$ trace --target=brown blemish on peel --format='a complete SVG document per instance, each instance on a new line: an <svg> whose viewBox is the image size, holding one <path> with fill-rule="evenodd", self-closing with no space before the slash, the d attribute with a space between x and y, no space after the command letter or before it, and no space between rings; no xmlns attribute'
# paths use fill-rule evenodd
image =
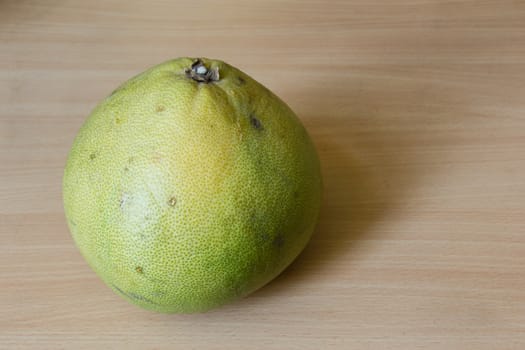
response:
<svg viewBox="0 0 525 350"><path fill-rule="evenodd" d="M95 153L91 153L89 156L89 157L90 160L94 160L96 158L96 154Z"/></svg>
<svg viewBox="0 0 525 350"><path fill-rule="evenodd" d="M246 83L245 79L239 76L238 78L237 76L238 85L242 86L243 85Z"/></svg>
<svg viewBox="0 0 525 350"><path fill-rule="evenodd" d="M160 113L166 110L166 107L162 105L158 105L156 108L156 112L159 113Z"/></svg>
<svg viewBox="0 0 525 350"><path fill-rule="evenodd" d="M175 197L171 197L168 201L168 205L172 207L174 207L175 206L177 201Z"/></svg>
<svg viewBox="0 0 525 350"><path fill-rule="evenodd" d="M254 129L258 130L262 130L263 127L261 122L253 113L249 115L250 121L250 123Z"/></svg>
<svg viewBox="0 0 525 350"><path fill-rule="evenodd" d="M141 266L137 266L135 269L136 272L140 274L143 274L143 268Z"/></svg>

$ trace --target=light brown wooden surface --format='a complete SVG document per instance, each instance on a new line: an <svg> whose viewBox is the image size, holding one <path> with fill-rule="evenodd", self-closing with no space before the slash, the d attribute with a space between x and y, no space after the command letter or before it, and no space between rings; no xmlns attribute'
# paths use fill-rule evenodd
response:
<svg viewBox="0 0 525 350"><path fill-rule="evenodd" d="M146 1L0 0L0 349L74 349L525 349L525 3L521 1L184 1ZM323 165L325 196L320 221L314 238L299 259L275 281L244 300L204 315L162 315L140 310L113 294L90 270L74 246L65 223L61 200L61 178L66 156L75 134L92 108L118 84L150 66L176 56L218 57L244 70L281 96L300 116L317 145Z"/></svg>

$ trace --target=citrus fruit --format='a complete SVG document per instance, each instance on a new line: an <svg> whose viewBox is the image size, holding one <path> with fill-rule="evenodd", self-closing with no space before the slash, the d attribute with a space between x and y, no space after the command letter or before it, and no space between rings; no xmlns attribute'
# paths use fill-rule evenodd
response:
<svg viewBox="0 0 525 350"><path fill-rule="evenodd" d="M314 229L320 206L322 183L318 158L314 146L305 129L290 108L269 90L241 71L219 60L179 58L158 65L124 83L96 107L76 136L68 158L63 180L63 199L68 224L75 242L87 262L107 285L130 302L150 310L181 313L202 312L245 296L269 282L291 263L306 245Z"/></svg>

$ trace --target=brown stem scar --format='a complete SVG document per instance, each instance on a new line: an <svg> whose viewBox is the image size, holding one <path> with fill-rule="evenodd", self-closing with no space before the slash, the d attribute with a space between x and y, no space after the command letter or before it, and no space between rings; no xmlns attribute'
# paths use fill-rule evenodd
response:
<svg viewBox="0 0 525 350"><path fill-rule="evenodd" d="M201 59L196 59L192 64L190 68L186 68L185 71L186 76L198 82L208 83L217 81L220 79L219 72L219 68L215 67L209 70Z"/></svg>

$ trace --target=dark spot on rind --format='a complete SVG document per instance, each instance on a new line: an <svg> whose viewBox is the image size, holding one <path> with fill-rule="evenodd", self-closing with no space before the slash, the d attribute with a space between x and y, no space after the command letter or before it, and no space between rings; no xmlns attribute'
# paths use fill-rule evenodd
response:
<svg viewBox="0 0 525 350"><path fill-rule="evenodd" d="M175 206L177 201L175 197L171 197L168 201L168 206L169 204L172 208L173 207Z"/></svg>
<svg viewBox="0 0 525 350"><path fill-rule="evenodd" d="M156 112L159 113L160 113L166 110L165 106L162 105L158 105L156 108Z"/></svg>
<svg viewBox="0 0 525 350"><path fill-rule="evenodd" d="M129 171L129 168L128 167L124 167L124 171L127 171L125 172Z"/></svg>
<svg viewBox="0 0 525 350"><path fill-rule="evenodd" d="M143 274L143 268L141 266L137 266L135 269L136 272L140 274Z"/></svg>
<svg viewBox="0 0 525 350"><path fill-rule="evenodd" d="M96 158L96 154L95 153L91 153L89 156L89 157L90 160L94 160Z"/></svg>
<svg viewBox="0 0 525 350"><path fill-rule="evenodd" d="M122 118L118 117L115 118L115 123L118 125L122 124L123 121Z"/></svg>
<svg viewBox="0 0 525 350"><path fill-rule="evenodd" d="M239 76L240 77L237 77L238 84L240 85L244 85L246 83L245 79Z"/></svg>
<svg viewBox="0 0 525 350"><path fill-rule="evenodd" d="M263 127L260 120L253 114L250 114L250 124L257 130L262 130Z"/></svg>

